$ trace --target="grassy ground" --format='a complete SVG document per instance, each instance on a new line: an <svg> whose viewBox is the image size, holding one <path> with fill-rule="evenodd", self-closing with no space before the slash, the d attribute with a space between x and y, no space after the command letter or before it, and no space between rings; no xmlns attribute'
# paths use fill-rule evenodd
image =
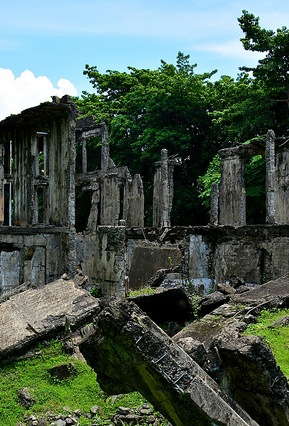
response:
<svg viewBox="0 0 289 426"><path fill-rule="evenodd" d="M278 324L273 326L274 322L286 317L289 317L289 309L281 309L283 310L262 311L257 323L249 325L245 333L245 334L262 336L265 342L271 349L277 362L287 379L289 379L289 324L287 325Z"/></svg>
<svg viewBox="0 0 289 426"><path fill-rule="evenodd" d="M0 370L0 426L15 426L27 415L44 416L48 413L72 413L77 409L84 413L89 413L91 408L96 405L99 407L97 414L98 419L97 424L102 425L111 424L110 418L115 413L118 406L137 408L146 402L140 394L134 393L116 397L107 398L98 385L94 371L85 363L70 357L63 350L59 342L51 342L47 347L42 346L38 348L36 357L3 366ZM51 378L48 370L52 367L71 361L76 369L76 375L64 381L56 381ZM17 391L28 386L31 395L37 402L29 409L24 409L19 403ZM79 421L81 425L91 425L91 420L81 417Z"/></svg>
<svg viewBox="0 0 289 426"><path fill-rule="evenodd" d="M44 416L48 413L73 413L76 409L84 413L89 413L91 408L96 405L99 407L97 424L101 426L111 424L110 418L116 411L117 407L124 406L136 409L146 402L140 394L136 393L114 397L106 397L98 385L95 372L87 364L71 357L64 352L60 343L55 341L47 345L38 347L36 355L32 358L0 367L0 426L17 426L26 415ZM289 309L284 310L263 311L257 323L249 325L246 334L263 336L266 343L270 346L279 365L284 374L289 378L289 325L271 325L276 321L289 315ZM49 369L54 366L72 361L77 373L69 379L61 382L53 380L50 376ZM28 410L20 406L17 394L19 390L28 386L31 395L37 402ZM81 426L88 426L92 421L82 416L79 421ZM161 426L168 425L164 421Z"/></svg>

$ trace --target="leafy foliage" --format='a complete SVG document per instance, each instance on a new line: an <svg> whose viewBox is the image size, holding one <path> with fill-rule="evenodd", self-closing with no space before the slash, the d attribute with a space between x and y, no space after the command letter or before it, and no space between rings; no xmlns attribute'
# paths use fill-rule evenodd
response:
<svg viewBox="0 0 289 426"><path fill-rule="evenodd" d="M283 309L281 310L272 310L274 311L263 310L260 315L256 324L250 324L246 330L245 335L253 335L262 336L265 342L271 349L278 364L285 375L289 378L288 346L289 338L289 325L284 326L281 322L277 325L273 325L274 322L279 320L285 317L288 317L289 313L289 309Z"/></svg>
<svg viewBox="0 0 289 426"><path fill-rule="evenodd" d="M177 154L183 158L183 166L175 171L175 194L172 216L172 224L184 225L205 224L207 220L208 198L211 184L219 179L212 168L214 164L213 158L221 148L229 147L265 133L270 127L280 136L286 133L288 128L289 80L289 31L285 26L276 31L264 29L259 24L259 18L244 10L242 15L238 20L244 35L241 41L246 50L264 52L264 56L254 68L240 67L241 72L235 80L229 76L222 76L219 80L211 81L216 71L200 74L196 74L196 64L191 64L189 55L178 52L175 66L162 60L160 67L156 70L129 68L127 72L109 71L103 74L98 71L96 66L86 66L84 71L96 92L91 94L86 92L76 101L83 114L93 114L97 121L105 121L109 128L111 155L115 163L128 165L132 173L140 173L144 181L146 207L146 225L151 225L153 175L154 171L154 162L160 159L161 148L167 148L170 156ZM257 177L257 168L263 169L261 165L248 165L247 172L249 210L252 197L256 200L258 196L263 197L262 183L253 183L253 178ZM249 214L253 223L260 214L253 210Z"/></svg>
<svg viewBox="0 0 289 426"><path fill-rule="evenodd" d="M263 90L268 93L271 104L271 109L275 119L275 132L278 128L279 133L286 131L288 126L289 86L289 30L284 26L276 31L261 28L259 22L259 18L243 9L243 14L238 20L245 35L241 40L246 50L263 52L265 57L259 61L257 66L252 68L242 67L241 69L248 71L252 71L254 76L263 86Z"/></svg>
<svg viewBox="0 0 289 426"><path fill-rule="evenodd" d="M179 154L186 161L181 171L176 171L178 178L176 194L180 192L188 193L189 211L193 200L196 204L194 211L183 212L185 206L175 197L176 202L173 215L178 221L181 217L184 224L191 224L195 216L204 216L198 212L198 208L202 210L198 197L196 186L192 185L208 163L210 152L214 152L218 149L206 144L206 136L211 125L211 118L208 114L209 103L206 87L209 79L214 73L195 74L195 64L191 65L189 61L189 57L179 52L176 65L169 64L162 60L158 70L137 69L132 67L128 67L129 72L108 71L104 74L99 73L96 67L86 66L84 73L88 76L97 93L92 95L85 93L78 102L79 109L85 114L93 114L96 120L105 120L109 126L111 155L116 164L126 164L130 169L132 173L140 173L144 181L147 202L146 211L149 212L152 198L152 184L154 169L154 162L160 160L160 152L162 148L168 149L169 155ZM188 222L184 223L187 218Z"/></svg>
<svg viewBox="0 0 289 426"><path fill-rule="evenodd" d="M219 184L221 180L221 158L219 154L217 154L210 163L208 169L204 175L199 177L198 182L200 193L200 197L204 205L208 208L210 207L211 188L213 184Z"/></svg>

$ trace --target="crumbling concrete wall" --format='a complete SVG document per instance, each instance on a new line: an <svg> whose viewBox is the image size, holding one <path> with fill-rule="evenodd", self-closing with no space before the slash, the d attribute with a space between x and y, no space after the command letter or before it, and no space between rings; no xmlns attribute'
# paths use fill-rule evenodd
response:
<svg viewBox="0 0 289 426"><path fill-rule="evenodd" d="M110 226L98 226L98 233L87 233L77 234L76 241L76 262L79 266L84 274L88 276L90 287L96 287L100 289L103 295L108 296L123 296L125 293L125 273L126 269L125 256L125 226L120 226L116 227Z"/></svg>
<svg viewBox="0 0 289 426"><path fill-rule="evenodd" d="M166 244L155 242L131 240L131 239L127 241L127 247L126 266L129 279L129 285L131 289L136 289L144 287L152 277L158 271L162 269L166 269L170 270L180 263L182 259L182 252L179 245L167 243Z"/></svg>
<svg viewBox="0 0 289 426"><path fill-rule="evenodd" d="M6 190L5 185L12 183L13 189L13 214L12 225L23 226L38 224L47 224L71 227L74 223L74 192L75 160L75 112L70 100L65 97L62 101L43 104L39 106L24 111L18 115L9 117L0 123L0 139L2 158L1 164L4 169L4 182L3 178L3 168L0 174L2 186L1 190L2 194ZM8 225L8 219L3 216L3 208L1 222ZM11 167L5 167L6 162L10 163ZM9 153L9 144L13 146Z"/></svg>
<svg viewBox="0 0 289 426"><path fill-rule="evenodd" d="M125 166L117 167L110 157L110 153L108 141L108 132L105 124L96 124L93 119L88 117L77 121L76 134L77 143L80 143L82 147L82 173L76 177L77 189L79 188L92 191L90 214L88 220L86 230L95 232L98 225L109 226L116 226L120 225L120 221L124 220L127 227L131 227L135 226L140 227L144 226L144 197L143 184L140 175L131 176L129 169ZM87 170L87 141L100 135L102 139L100 165L100 169L92 172Z"/></svg>
<svg viewBox="0 0 289 426"><path fill-rule="evenodd" d="M264 156L266 160L266 174L265 178L266 182L265 188L266 200L266 223L271 224L289 224L289 217L288 213L289 209L289 167L288 140L284 138L276 138L273 131L269 130L264 138L253 140L248 144L220 150L220 154L222 158L221 184L219 190L215 186L212 188L211 217L211 223L214 224L237 226L242 226L246 224L246 196L245 165L249 158L255 155L260 154Z"/></svg>
<svg viewBox="0 0 289 426"><path fill-rule="evenodd" d="M188 238L188 256L189 262L188 279L194 283L194 279L197 271L202 272L200 277L207 291L206 283L213 285L215 283L228 281L234 277L238 277L249 283L261 284L271 279L275 279L287 273L289 265L288 260L289 251L288 248L289 226L271 227L265 225L261 226L233 228L228 227L208 230L199 230L197 235L191 234ZM194 257L197 257L197 262L194 262Z"/></svg>
<svg viewBox="0 0 289 426"><path fill-rule="evenodd" d="M41 286L67 272L71 275L75 275L75 231L74 227L75 217L75 108L67 95L61 99L55 98L54 100L26 110L18 115L13 115L0 122L0 224L0 248L1 278L0 289L3 297L10 294L18 286L34 287Z"/></svg>
<svg viewBox="0 0 289 426"><path fill-rule="evenodd" d="M63 232L62 229L50 229L48 228L34 229L25 232L20 228L15 227L7 229L5 228L0 228L0 294L1 298L5 298L15 291L20 286L27 288L32 287L40 287L62 275L67 270L68 258L67 258L69 239L68 234Z"/></svg>
<svg viewBox="0 0 289 426"><path fill-rule="evenodd" d="M194 289L202 293L208 293L218 282L227 282L234 278L238 277L248 283L261 284L271 279L275 279L287 273L289 268L289 226L282 226L258 225L260 226L228 227L214 227L172 228L164 235L153 232L154 238L145 228L142 233L135 230L127 230L126 270L130 280L129 284L131 288L139 288L149 281L157 270L165 269L165 276L160 280L158 285L163 282L163 286L182 285L190 289Z"/></svg>

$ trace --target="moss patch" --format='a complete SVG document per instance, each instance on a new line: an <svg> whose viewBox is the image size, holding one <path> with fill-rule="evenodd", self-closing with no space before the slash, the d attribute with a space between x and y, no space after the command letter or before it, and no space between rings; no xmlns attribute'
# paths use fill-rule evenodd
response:
<svg viewBox="0 0 289 426"><path fill-rule="evenodd" d="M271 310L273 311L263 310L261 313L256 324L250 324L244 333L246 335L262 336L265 343L270 347L279 366L287 378L289 378L289 325L283 325L287 322L278 321L288 316L289 316L289 309L284 309L280 310Z"/></svg>

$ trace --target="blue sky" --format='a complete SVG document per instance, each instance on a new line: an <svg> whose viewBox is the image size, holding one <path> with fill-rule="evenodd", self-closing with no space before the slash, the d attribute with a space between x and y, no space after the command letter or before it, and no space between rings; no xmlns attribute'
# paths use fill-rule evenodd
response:
<svg viewBox="0 0 289 426"><path fill-rule="evenodd" d="M242 35L237 19L245 9L260 17L260 23L263 27L273 29L289 25L289 0L239 0L87 0L51 0L47 1L33 0L2 0L0 20L0 119L11 113L18 113L21 109L37 104L55 94L61 95L65 92L81 95L82 90L93 90L83 72L85 64L96 65L101 72L111 69L125 71L129 65L134 67L155 69L159 67L161 59L174 64L178 51L190 55L192 63L198 63L196 73L218 69L217 78L224 74L236 77L239 65L255 66L260 56L244 50L239 40Z"/></svg>

